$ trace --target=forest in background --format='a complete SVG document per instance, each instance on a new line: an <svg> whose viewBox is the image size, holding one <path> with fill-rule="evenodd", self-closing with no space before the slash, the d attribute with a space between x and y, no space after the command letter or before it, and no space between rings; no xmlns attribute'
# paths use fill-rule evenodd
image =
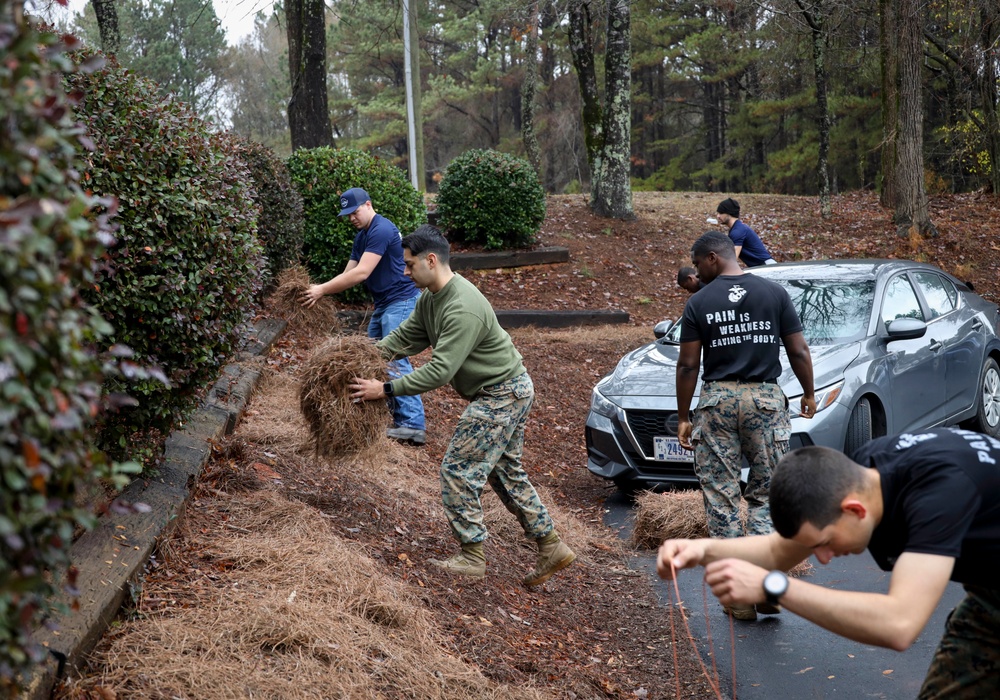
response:
<svg viewBox="0 0 1000 700"><path fill-rule="evenodd" d="M880 20L891 21L891 0L740 0L707 2L636 0L631 5L631 172L633 189L732 191L817 195L822 129L829 128L828 165L831 192L881 187L885 53L880 44ZM583 31L595 49L596 90L603 88L606 7L598 0L411 0L417 23L425 186L431 191L450 160L470 148L492 148L524 155L522 86L533 77L537 82L533 124L539 147L539 173L547 192L586 192L590 181L577 57L571 47L574 30ZM253 34L230 47L207 0L115 0L122 26L119 61L151 77L224 125L285 155L292 150L288 124L289 65L284 8L257 17ZM921 69L924 179L929 193L962 192L990 186L991 162L1000 146L996 125L1000 11L994 0L931 0L918 6L924 56ZM327 91L334 145L363 148L407 168L407 150L401 3L391 0L329 0L326 4ZM68 27L90 44L100 45L92 5Z"/></svg>

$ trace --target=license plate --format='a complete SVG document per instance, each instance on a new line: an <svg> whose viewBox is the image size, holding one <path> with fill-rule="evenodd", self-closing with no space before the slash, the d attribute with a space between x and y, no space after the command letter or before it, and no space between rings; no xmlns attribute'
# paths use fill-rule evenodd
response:
<svg viewBox="0 0 1000 700"><path fill-rule="evenodd" d="M682 448L677 438L671 437L660 437L658 436L653 438L654 454L654 460L658 461L677 462L694 462L694 452Z"/></svg>

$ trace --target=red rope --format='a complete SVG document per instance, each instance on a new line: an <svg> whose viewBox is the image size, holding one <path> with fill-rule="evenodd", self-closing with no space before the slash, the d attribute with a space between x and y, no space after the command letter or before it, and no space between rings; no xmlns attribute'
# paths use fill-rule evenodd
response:
<svg viewBox="0 0 1000 700"><path fill-rule="evenodd" d="M712 673L710 674L702 659L684 609L677 579L677 572L672 562L670 563L673 582L673 592L669 594L671 608L676 608L679 612L690 643L706 680L711 688L717 700L724 700L721 690L721 686L716 665L715 652L711 637L708 609L708 597L707 586L703 583L703 599L705 612L706 630L707 641L712 660ZM677 700L681 699L677 637L673 613L670 617L671 639L673 647L673 658L675 670L676 692ZM731 647L732 679L733 686L732 695L733 700L737 699L736 686L735 630L731 611L729 611L729 620ZM676 606L673 599L676 595Z"/></svg>

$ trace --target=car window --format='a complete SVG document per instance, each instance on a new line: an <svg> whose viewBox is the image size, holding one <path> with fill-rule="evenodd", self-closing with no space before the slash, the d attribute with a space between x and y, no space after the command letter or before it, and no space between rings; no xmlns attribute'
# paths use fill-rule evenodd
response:
<svg viewBox="0 0 1000 700"><path fill-rule="evenodd" d="M788 291L803 326L803 333L809 345L823 345L851 342L866 336L874 294L874 280L836 280L782 279L777 281Z"/></svg>
<svg viewBox="0 0 1000 700"><path fill-rule="evenodd" d="M897 275L887 285L882 306L881 319L886 329L891 321L901 318L912 318L925 321L917 296L908 279L905 275Z"/></svg>
<svg viewBox="0 0 1000 700"><path fill-rule="evenodd" d="M929 272L917 272L912 274L916 283L928 305L931 318L935 318L951 311L955 308L957 297L957 291L951 281L937 274Z"/></svg>

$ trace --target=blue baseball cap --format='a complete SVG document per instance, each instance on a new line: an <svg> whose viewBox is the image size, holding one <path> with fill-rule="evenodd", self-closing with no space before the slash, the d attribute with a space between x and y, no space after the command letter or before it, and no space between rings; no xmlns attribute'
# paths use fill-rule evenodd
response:
<svg viewBox="0 0 1000 700"><path fill-rule="evenodd" d="M340 205L342 208L337 217L346 216L352 214L360 206L371 199L365 190L358 188L351 188L344 192L340 196Z"/></svg>

